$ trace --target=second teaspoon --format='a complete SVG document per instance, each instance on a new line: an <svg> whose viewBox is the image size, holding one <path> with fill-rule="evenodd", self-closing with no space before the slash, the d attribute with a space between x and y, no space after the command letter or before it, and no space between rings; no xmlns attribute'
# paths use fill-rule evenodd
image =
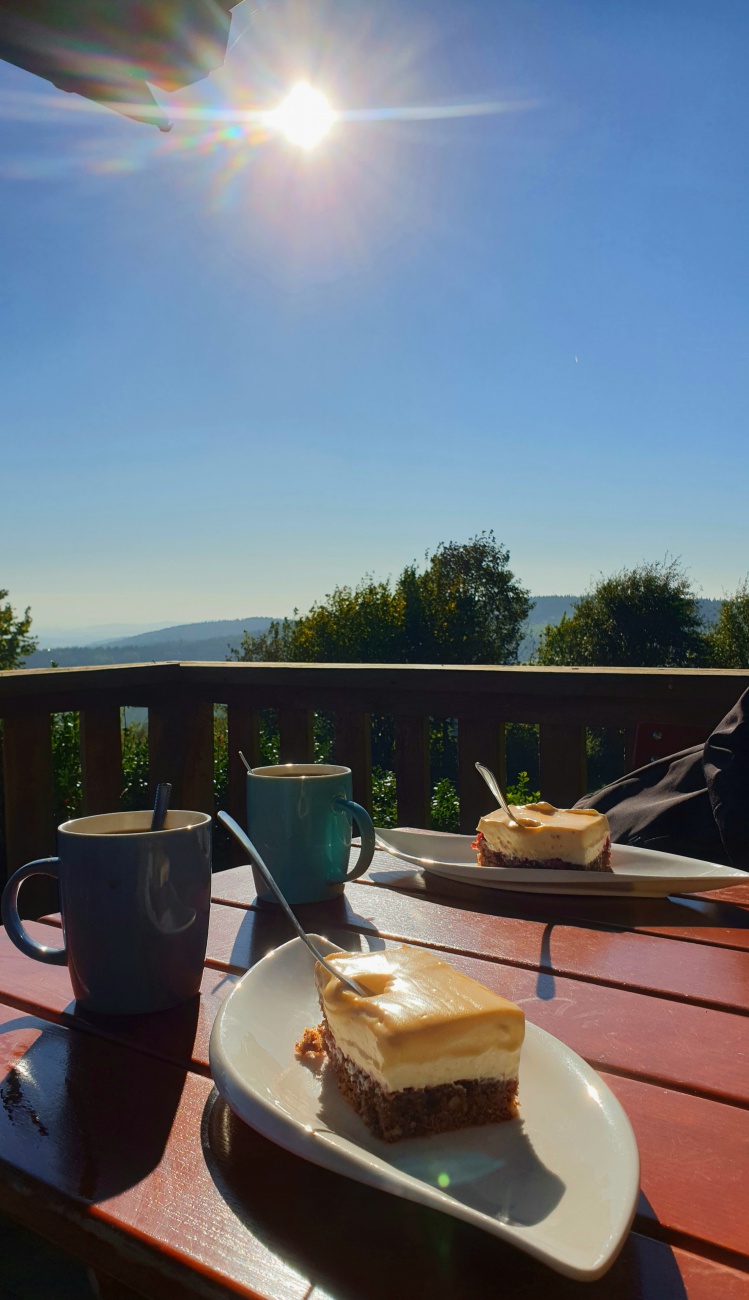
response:
<svg viewBox="0 0 749 1300"><path fill-rule="evenodd" d="M542 824L535 819L527 817L519 817L512 812L494 775L489 768L477 761L474 765L506 814L511 824L521 827L530 828L538 827Z"/></svg>

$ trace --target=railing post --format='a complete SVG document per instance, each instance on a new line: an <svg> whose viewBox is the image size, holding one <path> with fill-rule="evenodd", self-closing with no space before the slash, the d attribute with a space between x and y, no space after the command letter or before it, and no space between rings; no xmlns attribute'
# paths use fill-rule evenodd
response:
<svg viewBox="0 0 749 1300"><path fill-rule="evenodd" d="M427 828L430 822L429 721L428 717L395 716L395 754L397 817L399 825Z"/></svg>
<svg viewBox="0 0 749 1300"><path fill-rule="evenodd" d="M309 763L313 761L314 752L313 713L311 709L295 708L282 708L278 710L279 733L279 750L281 763Z"/></svg>
<svg viewBox="0 0 749 1300"><path fill-rule="evenodd" d="M123 785L121 718L119 705L106 705L89 707L80 712L80 744L84 815L117 811L120 807Z"/></svg>
<svg viewBox="0 0 749 1300"><path fill-rule="evenodd" d="M506 765L505 761L504 724L490 718L458 718L459 799L460 803L460 828L463 833L475 832L480 817L493 810L495 802L484 781L475 768L475 762L480 761L494 772L503 790L506 788Z"/></svg>
<svg viewBox="0 0 749 1300"><path fill-rule="evenodd" d="M53 811L53 773L51 739L51 719L49 713L29 713L24 715L6 718L3 724L3 753L6 845L8 875L30 860L52 855L55 851L55 831ZM28 902L33 893L36 882L30 882L23 888L22 899L25 915L29 914Z"/></svg>
<svg viewBox="0 0 749 1300"><path fill-rule="evenodd" d="M339 765L348 767L352 770L353 798L371 812L372 802L371 739L370 714L347 711L336 711L334 720L335 736L333 750L334 762Z"/></svg>
<svg viewBox="0 0 749 1300"><path fill-rule="evenodd" d="M571 807L586 791L586 736L584 727L575 725L542 723L539 728L540 787L541 798L559 807Z"/></svg>
<svg viewBox="0 0 749 1300"><path fill-rule="evenodd" d="M213 775L214 744L213 733L213 705L181 695L149 708L149 781L152 792L159 781L170 781L173 787L171 801L171 808L212 813L214 806Z"/></svg>

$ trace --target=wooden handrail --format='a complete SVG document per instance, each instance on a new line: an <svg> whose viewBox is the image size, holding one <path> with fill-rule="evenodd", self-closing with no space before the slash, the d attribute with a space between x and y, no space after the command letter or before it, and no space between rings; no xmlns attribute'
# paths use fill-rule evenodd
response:
<svg viewBox="0 0 749 1300"><path fill-rule="evenodd" d="M689 717L714 721L716 710L725 712L749 684L749 671L726 669L548 668L522 665L509 667L418 665L202 663L176 662L0 672L0 718L26 712L30 704L53 711L84 708L94 693L101 704L108 695L122 703L146 706L164 691L187 692L195 698L231 700L252 691L260 707L299 707L344 708L355 692L358 704L370 704L372 712L389 712L396 705L415 715L451 701L452 714L465 710L479 717L487 696L501 696L514 721L579 722L583 707L588 725L627 725L641 721L679 722L688 712ZM652 718L641 715L643 705L652 713Z"/></svg>
<svg viewBox="0 0 749 1300"><path fill-rule="evenodd" d="M8 870L51 850L54 839L50 743L50 714L80 711L83 796L86 812L114 806L121 781L119 706L148 708L150 781L169 778L182 805L212 811L213 705L228 705L229 763L229 805L236 816L243 814L244 778L236 751L242 747L251 763L259 760L259 710L277 709L282 761L307 761L313 756L313 711L329 711L334 715L334 759L352 767L355 799L371 807L370 715L391 715L394 720L396 784L399 821L410 824L429 824L428 718L457 718L461 828L472 831L485 800L472 765L477 757L504 775L504 727L514 722L538 723L542 796L562 805L573 803L585 790L585 727L622 727L630 738L639 723L682 724L709 733L749 685L749 672L742 670L502 667L425 665L190 663L173 662L0 672L0 719L4 720L5 845Z"/></svg>

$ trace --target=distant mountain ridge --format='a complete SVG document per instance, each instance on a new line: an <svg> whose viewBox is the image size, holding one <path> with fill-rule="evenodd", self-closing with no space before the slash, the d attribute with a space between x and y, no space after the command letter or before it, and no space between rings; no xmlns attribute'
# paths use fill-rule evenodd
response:
<svg viewBox="0 0 749 1300"><path fill-rule="evenodd" d="M37 623L35 619L34 624L34 634L39 640L42 646L47 647L75 644L79 646L98 645L117 642L121 643L136 635L163 627L163 623L156 622L124 623L115 622L69 627L62 627Z"/></svg>
<svg viewBox="0 0 749 1300"><path fill-rule="evenodd" d="M61 667L154 662L169 660L198 661L221 661L226 659L231 647L239 647L245 631L255 634L266 631L273 619L255 616L242 619L210 621L162 628L115 640L85 645L58 646L38 649L26 659L25 668L49 667L53 662ZM571 615L578 597L571 595L532 596L534 603L520 647L519 660L526 661L535 648L545 625L558 623L564 614ZM705 598L700 601L702 613L708 623L715 622L722 600Z"/></svg>
<svg viewBox="0 0 749 1300"><path fill-rule="evenodd" d="M244 619L224 620L168 627L111 642L81 646L59 646L38 649L25 660L24 668L50 667L52 663L64 667L135 663L170 660L195 661L217 661L226 659L231 646L239 646L245 631L256 634L266 630L272 621L271 617L249 617Z"/></svg>
<svg viewBox="0 0 749 1300"><path fill-rule="evenodd" d="M97 643L100 648L113 645L124 646L148 646L165 642L197 642L213 640L223 637L241 637L245 630L254 634L266 630L272 620L268 617L248 617L242 619L220 620L171 626L123 638L115 638Z"/></svg>

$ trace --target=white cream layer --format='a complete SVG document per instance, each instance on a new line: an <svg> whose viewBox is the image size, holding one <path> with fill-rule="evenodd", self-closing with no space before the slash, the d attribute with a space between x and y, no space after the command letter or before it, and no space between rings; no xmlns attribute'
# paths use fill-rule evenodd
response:
<svg viewBox="0 0 749 1300"><path fill-rule="evenodd" d="M524 1030L524 1015L522 1010L423 950L404 947L372 953L335 955L330 960L373 992L366 999L348 991L319 965L316 969L316 983L328 1024L339 1049L358 1066L390 1091L435 1086L462 1079L494 1078L503 1080L517 1077Z"/></svg>
<svg viewBox="0 0 749 1300"><path fill-rule="evenodd" d="M522 817L535 820L538 826L520 826L511 824L503 810L499 809L480 820L478 829L483 835L490 850L508 856L539 861L558 858L575 866L585 866L596 859L603 849L611 832L605 816L592 809L558 809L546 802L521 806L511 806L513 812Z"/></svg>

